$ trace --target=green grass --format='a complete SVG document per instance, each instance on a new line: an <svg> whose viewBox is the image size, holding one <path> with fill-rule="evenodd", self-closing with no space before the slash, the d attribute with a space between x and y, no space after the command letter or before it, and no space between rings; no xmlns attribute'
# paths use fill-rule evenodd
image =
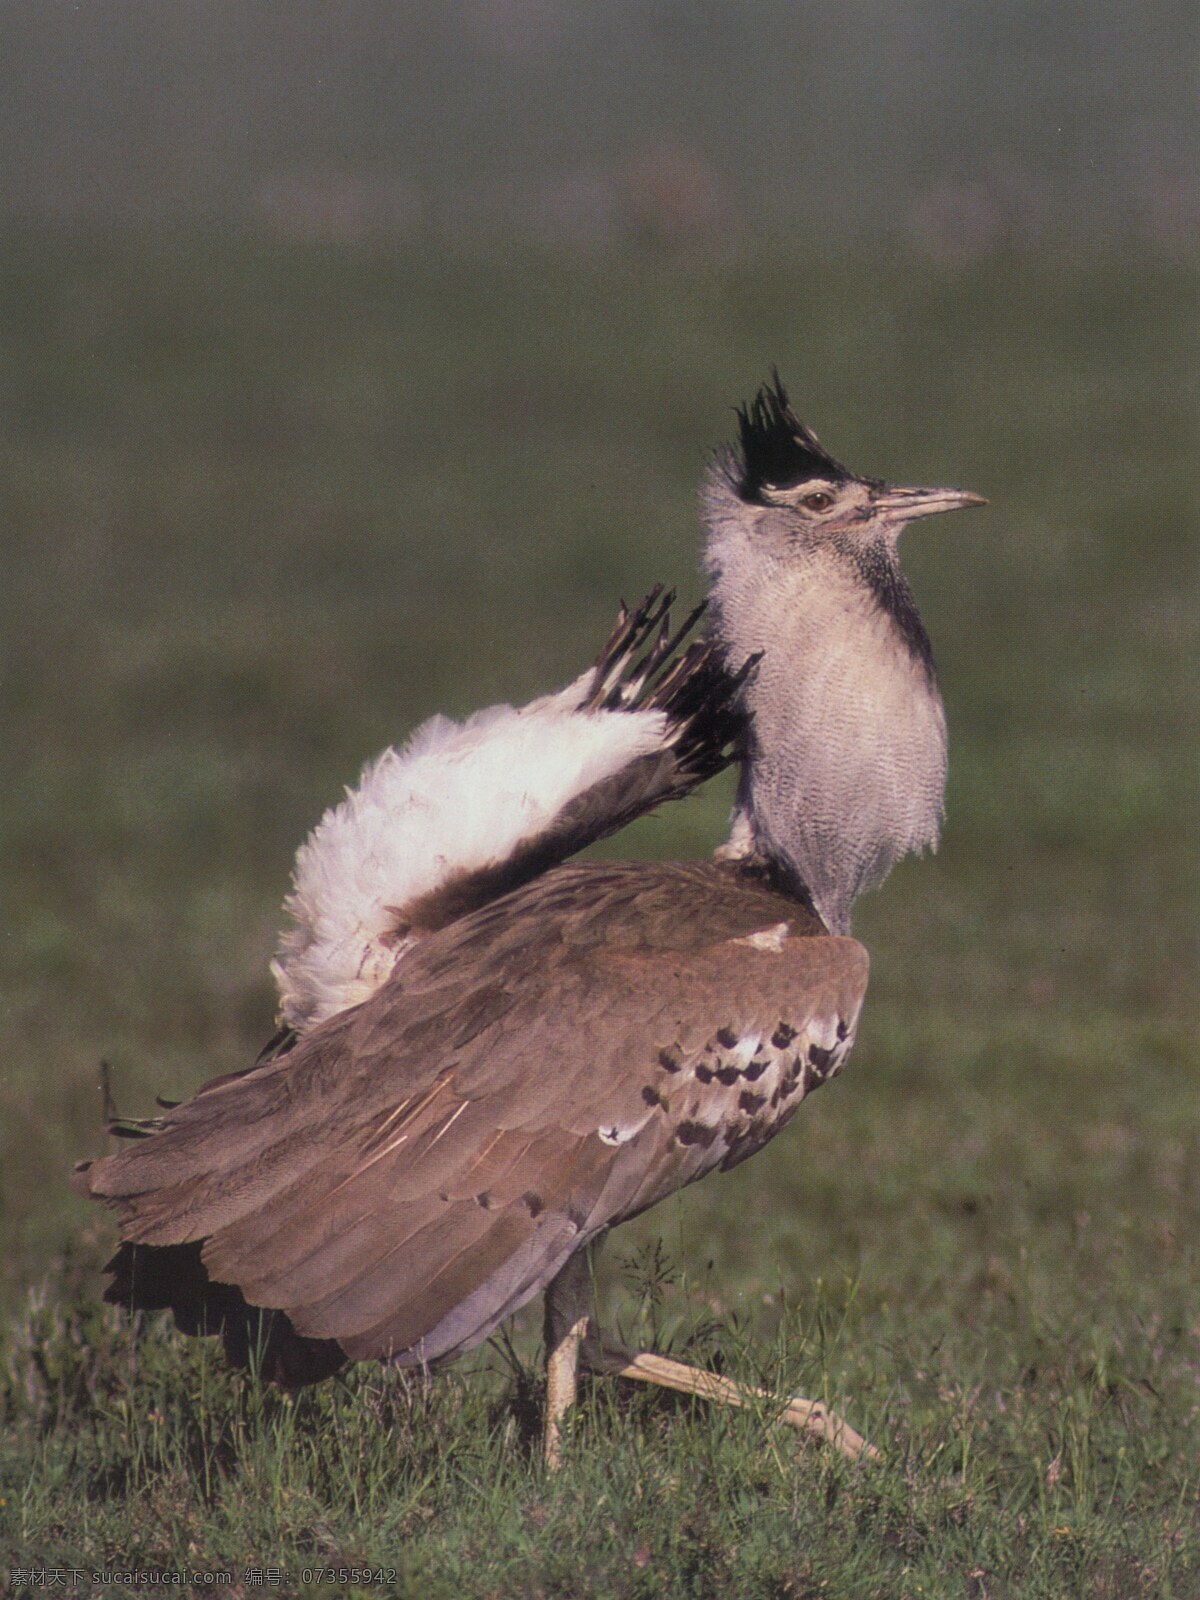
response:
<svg viewBox="0 0 1200 1600"><path fill-rule="evenodd" d="M232 241L27 239L0 251L1 766L1 1003L0 1566L261 1568L364 1564L396 1569L395 1592L422 1595L877 1597L1186 1597L1200 1593L1196 1463L1200 1460L1200 1085L1196 1046L1196 499L1190 472L1193 275L1182 266L1102 254L1008 255L948 273L884 252L820 256L789 243L718 257L419 257ZM101 1149L97 1063L109 1060L123 1111L248 1062L273 1025L268 964L293 847L366 757L430 713L525 697L565 680L603 637L615 602L665 577L698 594L693 489L703 454L774 360L831 449L865 471L987 492L993 510L910 533L904 555L937 648L953 735L948 829L937 859L907 863L856 918L873 958L872 988L852 1065L762 1157L665 1205L612 1239L600 1277L610 1320L775 1387L827 1396L882 1449L879 1464L854 1468L737 1415L598 1385L578 1412L565 1472L547 1481L534 1457L537 1308L517 1320L514 1371L498 1349L424 1384L365 1368L292 1401L222 1372L214 1352L156 1323L133 1329L97 1305L111 1223L68 1195L70 1161ZM621 852L701 853L719 839L729 789L718 787L619 841ZM661 1238L674 1268L658 1287L648 1248Z"/></svg>

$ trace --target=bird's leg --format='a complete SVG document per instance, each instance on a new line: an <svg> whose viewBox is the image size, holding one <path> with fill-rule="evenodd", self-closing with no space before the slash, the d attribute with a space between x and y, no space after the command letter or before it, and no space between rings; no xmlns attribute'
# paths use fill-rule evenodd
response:
<svg viewBox="0 0 1200 1600"><path fill-rule="evenodd" d="M632 1352L608 1341L589 1342L585 1355L589 1366L598 1373L654 1384L723 1404L738 1406L775 1399L766 1391L738 1383L732 1379L645 1351ZM828 1441L849 1458L878 1459L878 1450L822 1403L796 1396L789 1400L779 1419Z"/></svg>
<svg viewBox="0 0 1200 1600"><path fill-rule="evenodd" d="M587 1250L581 1250L568 1261L546 1290L544 1333L547 1361L547 1394L543 1444L546 1467L555 1471L562 1463L562 1417L575 1402L580 1348L588 1328L592 1292L590 1267Z"/></svg>
<svg viewBox="0 0 1200 1600"><path fill-rule="evenodd" d="M545 1304L545 1342L547 1354L547 1398L544 1435L544 1460L551 1471L561 1466L562 1416L575 1403L580 1355L591 1372L652 1384L735 1407L779 1401L769 1392L648 1351L632 1351L600 1336L596 1327L589 1328L592 1299L591 1264L586 1249L573 1256L547 1288ZM787 1401L779 1420L828 1442L851 1459L878 1459L879 1451L821 1401L795 1396Z"/></svg>

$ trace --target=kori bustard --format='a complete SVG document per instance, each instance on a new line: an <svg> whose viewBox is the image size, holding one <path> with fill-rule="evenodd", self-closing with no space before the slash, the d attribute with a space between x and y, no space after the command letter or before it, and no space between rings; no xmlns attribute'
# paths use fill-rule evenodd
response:
<svg viewBox="0 0 1200 1600"><path fill-rule="evenodd" d="M596 664L565 689L522 708L496 707L456 724L437 717L365 769L359 787L325 816L299 851L277 963L282 1028L252 1069L216 1080L159 1116L113 1129L135 1138L124 1151L77 1167L77 1188L118 1208L121 1237L106 1298L135 1308L171 1309L186 1332L221 1332L229 1355L288 1385L316 1380L359 1358L434 1366L478 1345L512 1312L546 1289L547 1459L555 1463L590 1314L586 1249L610 1228L713 1170L737 1165L787 1124L806 1095L841 1070L852 1045L867 982L867 952L848 935L851 904L903 855L937 843L946 766L945 723L927 636L897 558L897 536L915 518L984 502L961 490L897 487L846 470L795 416L777 376L739 413L739 442L712 459L701 492L710 585L707 640L670 636L664 599L623 614ZM731 838L710 862L569 862L569 856L666 799L682 796L733 758L741 767ZM584 1353L596 1367L739 1404L748 1393L726 1379L588 1337ZM822 1407L796 1398L784 1414L856 1454L865 1442Z"/></svg>

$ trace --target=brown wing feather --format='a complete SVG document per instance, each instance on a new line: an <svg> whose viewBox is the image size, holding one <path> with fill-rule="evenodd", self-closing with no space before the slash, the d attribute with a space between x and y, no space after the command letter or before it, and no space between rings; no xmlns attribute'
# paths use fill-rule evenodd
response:
<svg viewBox="0 0 1200 1600"><path fill-rule="evenodd" d="M200 1239L210 1280L236 1286L251 1304L279 1309L300 1335L335 1340L348 1355L437 1361L479 1341L512 1309L545 1285L585 1240L716 1167L741 1160L787 1120L808 1090L838 1069L849 1047L866 983L866 954L851 940L830 938L806 910L760 882L712 864L567 866L427 939L372 1000L316 1029L285 1056L210 1089L165 1115L161 1130L80 1172L80 1187L119 1206L124 1239L175 1248Z"/></svg>

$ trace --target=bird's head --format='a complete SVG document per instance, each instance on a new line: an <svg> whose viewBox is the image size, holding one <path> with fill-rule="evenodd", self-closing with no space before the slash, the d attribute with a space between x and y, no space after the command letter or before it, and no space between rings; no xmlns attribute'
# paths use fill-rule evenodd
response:
<svg viewBox="0 0 1200 1600"><path fill-rule="evenodd" d="M702 492L710 536L707 565L717 574L733 559L740 559L746 569L760 572L826 551L851 556L871 551L893 555L898 536L907 523L932 514L987 504L980 495L950 488L902 487L852 472L833 457L793 411L778 373L761 387L753 401L738 408L739 436L736 445L715 452Z"/></svg>
<svg viewBox="0 0 1200 1600"><path fill-rule="evenodd" d="M714 634L732 666L756 656L758 665L743 694L748 718L738 817L729 849L765 857L806 892L831 931L846 932L854 898L879 881L902 855L937 843L946 771L945 721L927 633L899 563L896 540L906 524L922 516L986 503L980 495L947 488L901 487L851 472L833 457L793 412L777 373L739 413L739 440L714 456L702 490Z"/></svg>

